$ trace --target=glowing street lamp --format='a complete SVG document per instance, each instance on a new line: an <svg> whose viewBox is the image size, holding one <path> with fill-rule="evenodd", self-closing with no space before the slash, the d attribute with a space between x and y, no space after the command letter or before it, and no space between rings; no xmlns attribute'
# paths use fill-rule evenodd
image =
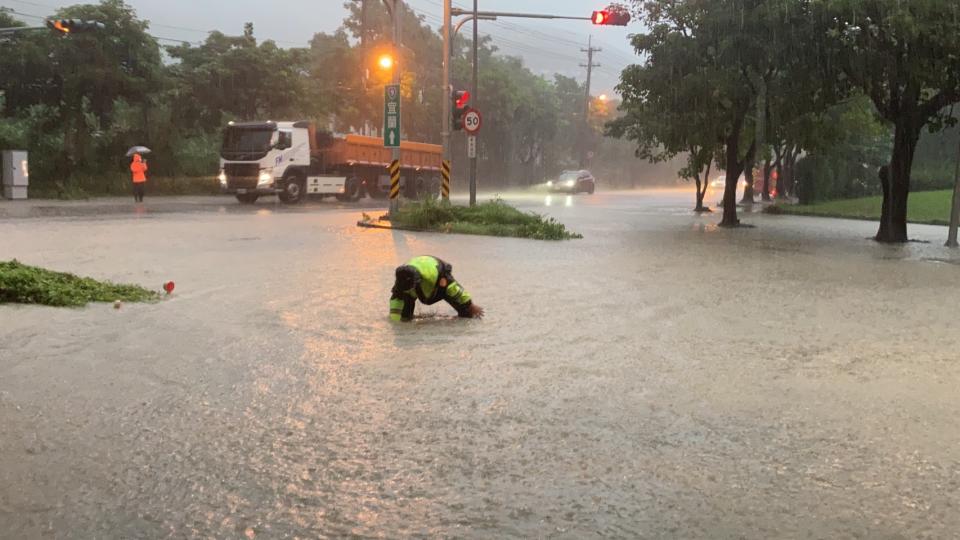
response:
<svg viewBox="0 0 960 540"><path fill-rule="evenodd" d="M382 70L392 70L394 66L394 57L390 54L383 54L378 57L377 64Z"/></svg>

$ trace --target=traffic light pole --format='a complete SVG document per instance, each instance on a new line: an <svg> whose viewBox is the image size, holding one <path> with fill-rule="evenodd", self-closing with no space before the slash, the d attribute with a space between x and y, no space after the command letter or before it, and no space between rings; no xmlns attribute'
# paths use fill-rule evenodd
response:
<svg viewBox="0 0 960 540"><path fill-rule="evenodd" d="M12 27L10 28L0 28L0 37L14 34L27 31L47 30L47 27Z"/></svg>
<svg viewBox="0 0 960 540"><path fill-rule="evenodd" d="M473 35L472 54L473 58L472 75L472 98L476 104L478 97L478 0L473 0ZM475 206L477 201L477 157L475 151L470 159L470 206ZM469 135L474 137L476 135Z"/></svg>

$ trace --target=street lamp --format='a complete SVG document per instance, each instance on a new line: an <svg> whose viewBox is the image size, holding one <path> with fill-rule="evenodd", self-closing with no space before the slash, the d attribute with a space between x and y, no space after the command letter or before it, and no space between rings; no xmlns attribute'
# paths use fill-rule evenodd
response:
<svg viewBox="0 0 960 540"><path fill-rule="evenodd" d="M394 66L394 57L390 54L386 53L381 55L380 55L377 61L377 65L383 70L392 70Z"/></svg>

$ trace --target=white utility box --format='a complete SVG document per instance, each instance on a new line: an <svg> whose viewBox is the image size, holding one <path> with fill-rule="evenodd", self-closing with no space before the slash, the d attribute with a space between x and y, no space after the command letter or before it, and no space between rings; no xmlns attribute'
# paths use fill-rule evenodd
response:
<svg viewBox="0 0 960 540"><path fill-rule="evenodd" d="M28 155L27 151L19 150L3 150L2 153L2 185L4 198L11 199L26 199L29 181Z"/></svg>

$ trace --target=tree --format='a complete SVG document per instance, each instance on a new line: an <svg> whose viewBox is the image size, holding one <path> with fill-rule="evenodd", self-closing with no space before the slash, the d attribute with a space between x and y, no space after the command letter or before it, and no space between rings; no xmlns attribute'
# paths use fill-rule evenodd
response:
<svg viewBox="0 0 960 540"><path fill-rule="evenodd" d="M247 24L243 36L227 36L220 32L212 32L201 46L196 47L186 44L167 48L168 54L180 62L171 68L175 90L174 101L178 116L175 121L180 126L207 131L220 129L229 117L250 120L262 120L268 116L280 118L300 117L311 111L311 98L314 94L304 80L309 62L308 51L301 49L280 49L272 40L257 44L252 25Z"/></svg>
<svg viewBox="0 0 960 540"><path fill-rule="evenodd" d="M754 162L757 151L756 122L760 121L754 113L758 97L772 81L779 77L791 78L798 82L808 75L810 52L801 45L798 38L810 30L810 22L806 3L774 0L649 0L637 0L635 4L649 30L634 37L633 43L638 53L646 57L645 66L670 79L677 92L684 92L684 86L696 81L696 92L680 102L689 109L687 113L703 115L718 132L717 148L722 151L722 161L726 176L721 225L731 227L739 224L736 207L736 190L739 179L748 165ZM636 81L625 81L620 90L642 96L649 88L629 88ZM686 129L697 129L692 123Z"/></svg>
<svg viewBox="0 0 960 540"><path fill-rule="evenodd" d="M696 212L710 211L703 203L709 180L710 168L723 134L717 130L719 123L714 113L720 110L719 104L691 108L690 103L701 100L710 100L709 80L698 72L695 65L699 60L689 38L676 33L667 39L675 41L672 47L656 48L645 65L635 65L624 69L618 89L623 99L622 108L625 112L624 116L608 124L607 134L627 139L637 144L636 155L653 163L667 161L682 153L687 155L687 164L678 172L681 178L696 181ZM658 55L671 54L670 60Z"/></svg>
<svg viewBox="0 0 960 540"><path fill-rule="evenodd" d="M827 25L818 39L824 40L833 53L830 57L831 64L842 73L841 86L850 92L861 91L870 98L880 115L894 126L894 142L889 166L890 174L889 189L885 190L883 210L876 239L881 242L907 242L907 204L911 186L912 167L920 134L925 127L934 132L955 121L945 111L950 105L960 102L960 6L953 0L831 0L822 4Z"/></svg>

